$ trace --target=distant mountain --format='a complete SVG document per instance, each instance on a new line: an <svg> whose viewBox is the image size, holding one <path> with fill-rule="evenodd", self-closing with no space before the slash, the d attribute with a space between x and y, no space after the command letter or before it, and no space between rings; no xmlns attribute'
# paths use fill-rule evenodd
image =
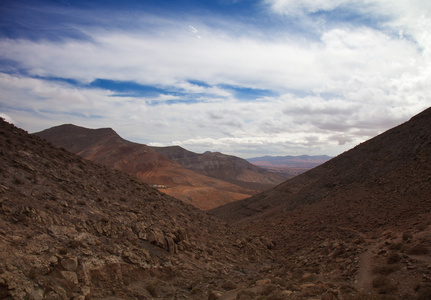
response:
<svg viewBox="0 0 431 300"><path fill-rule="evenodd" d="M113 130L109 128L95 129L90 129L69 124L66 123L34 134L43 138L56 145L102 165L119 170L138 177L147 183L163 187L164 192L205 210L224 204L251 196L257 192L222 180L202 175L186 168L158 153L152 148L146 145L131 142L123 139Z"/></svg>
<svg viewBox="0 0 431 300"><path fill-rule="evenodd" d="M306 155L299 156L268 156L256 157L247 159L247 161L259 166L274 166L290 168L301 168L305 169L306 168L310 169L315 167L331 159L332 157L325 155L312 156Z"/></svg>
<svg viewBox="0 0 431 300"><path fill-rule="evenodd" d="M274 239L286 257L290 257L289 261L315 268L316 278L329 281L344 277L355 283L356 290L367 290L397 298L402 294L412 299L429 299L431 290L425 291L426 284L419 284L431 252L431 107L408 121L369 140L319 166L255 196L213 209L211 213L246 230ZM422 290L424 296L416 297L417 290ZM291 266L278 272L290 272Z"/></svg>
<svg viewBox="0 0 431 300"><path fill-rule="evenodd" d="M226 181L234 184L253 189L262 190L270 188L286 180L288 177L265 170L250 163L246 160L238 157L223 154L219 152L212 152L208 151L202 154L195 153L187 150L179 146L172 146L168 147L152 147L155 151L189 169L201 174Z"/></svg>

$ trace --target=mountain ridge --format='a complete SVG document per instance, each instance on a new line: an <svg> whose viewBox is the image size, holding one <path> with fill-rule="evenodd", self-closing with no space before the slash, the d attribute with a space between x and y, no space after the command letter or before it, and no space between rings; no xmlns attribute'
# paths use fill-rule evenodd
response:
<svg viewBox="0 0 431 300"><path fill-rule="evenodd" d="M69 124L67 125L60 125L34 134L43 138L58 146L98 163L136 176L145 182L163 187L163 192L187 202L191 203L204 210L210 209L223 204L245 198L257 193L253 186L241 185L208 176L190 170L158 153L149 146L128 141L122 138L112 128L92 129Z"/></svg>
<svg viewBox="0 0 431 300"><path fill-rule="evenodd" d="M178 146L169 146L167 147L152 147L155 151L187 168L204 175L227 181L231 183L249 188L253 188L253 184L260 189L266 189L280 183L289 177L270 172L262 168L257 167L246 160L238 157L217 152L212 152L208 151L202 154L195 153Z"/></svg>
<svg viewBox="0 0 431 300"><path fill-rule="evenodd" d="M257 265L270 259L271 241L256 236L255 244L247 242L252 236L241 233L192 206L156 190L132 176L116 170L111 170L51 144L35 135L31 135L0 119L0 299L149 299L154 298L207 299L212 290L221 290L227 275L232 282L242 280L246 288L248 280L238 270L249 273Z"/></svg>

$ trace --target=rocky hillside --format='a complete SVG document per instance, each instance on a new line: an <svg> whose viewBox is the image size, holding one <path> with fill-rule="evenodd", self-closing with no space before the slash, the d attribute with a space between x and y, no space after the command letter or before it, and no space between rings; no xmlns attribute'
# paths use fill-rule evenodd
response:
<svg viewBox="0 0 431 300"><path fill-rule="evenodd" d="M203 299L250 287L273 259L270 249L274 247L272 242L263 237L243 235L196 208L181 201L161 193L129 175L100 166L52 145L0 119L0 299L11 299Z"/></svg>
<svg viewBox="0 0 431 300"><path fill-rule="evenodd" d="M90 129L68 124L54 127L35 134L65 149L97 163L136 176L146 183L163 187L163 192L182 200L204 210L209 209L256 194L256 191L221 180L203 175L188 169L158 153L151 148L145 145L131 142L123 139L113 130L109 128L97 129Z"/></svg>
<svg viewBox="0 0 431 300"><path fill-rule="evenodd" d="M398 299L430 299L431 293L431 120L431 107L402 124L305 173L287 181L273 189L244 200L212 210L213 214L250 231L274 238L284 257L288 257L295 268L306 270L313 279L328 283L340 280L351 283L357 291L372 291ZM279 271L291 272L286 266Z"/></svg>
<svg viewBox="0 0 431 300"><path fill-rule="evenodd" d="M216 152L207 152L200 154L189 151L178 146L172 146L170 147L152 147L155 151L187 168L204 175L230 182L231 183L248 188L260 190L260 191L271 188L287 179L287 176L282 175L270 172L262 168L256 166L241 158Z"/></svg>
<svg viewBox="0 0 431 300"><path fill-rule="evenodd" d="M288 211L327 200L332 201L343 198L344 206L350 208L356 204L363 206L366 202L369 213L363 214L369 221L360 223L375 226L374 222L380 222L382 215L377 214L377 202L381 202L380 206L386 211L387 204L394 208L387 211L390 215L404 210L407 203L413 213L423 212L422 205L426 205L431 187L431 125L431 109L428 109L407 122L392 129L376 137L301 175L289 180L275 188L250 198L216 210L222 212L220 216L228 220L237 220L263 213L267 213L273 209L277 211ZM348 212L352 217L357 214L358 210ZM385 217L386 223L391 220Z"/></svg>

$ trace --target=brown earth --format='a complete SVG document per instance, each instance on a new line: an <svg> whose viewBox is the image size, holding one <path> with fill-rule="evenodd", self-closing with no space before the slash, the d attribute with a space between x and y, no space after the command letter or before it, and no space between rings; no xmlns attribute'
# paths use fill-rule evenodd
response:
<svg viewBox="0 0 431 300"><path fill-rule="evenodd" d="M312 284L319 280L326 286L343 282L348 285L346 289L373 293L394 299L431 299L431 145L431 107L407 122L349 150L326 163L256 196L214 209L211 213L246 230L272 238L277 243L278 255L286 257L286 265L279 270L280 274L289 274L297 272L308 272L313 278Z"/></svg>
<svg viewBox="0 0 431 300"><path fill-rule="evenodd" d="M149 184L165 186L162 191L167 194L192 204L201 209L206 210L234 201L247 198L257 193L255 190L218 179L206 176L190 170L158 153L151 147L122 139L115 131L109 128L95 129L89 129L69 124L57 126L34 134L45 139L58 146L99 164L122 171L139 178Z"/></svg>

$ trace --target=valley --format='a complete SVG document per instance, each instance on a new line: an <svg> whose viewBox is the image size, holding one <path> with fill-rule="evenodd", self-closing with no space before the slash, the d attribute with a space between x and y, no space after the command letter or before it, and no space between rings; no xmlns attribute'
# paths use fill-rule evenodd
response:
<svg viewBox="0 0 431 300"><path fill-rule="evenodd" d="M316 299L429 299L431 292L431 163L431 107L399 125L312 169L248 198L219 205L205 212L184 200L167 195L143 182L137 175L142 168L144 176L166 180L167 190L174 181L163 177L161 171L154 175L154 166L166 166L166 170L182 172L189 156L205 157L175 148L176 161L167 158L149 147L123 140L110 129L91 130L66 126L82 139L78 143L65 139L61 148L3 121L0 128L0 189L1 229L0 296L4 299ZM240 176L232 171L222 174L220 164L213 161L195 173L210 178L232 176L225 184L232 184L236 180L251 182L257 175ZM229 164L236 158L222 156ZM127 167L128 173L118 170ZM221 154L206 153L217 157Z"/></svg>
<svg viewBox="0 0 431 300"><path fill-rule="evenodd" d="M122 139L112 128L90 129L70 124L66 124L51 128L35 134L58 146L104 166L125 172L139 178L144 182L151 185L163 186L160 190L167 194L191 204L203 210L207 210L234 201L247 198L259 192L270 188L287 179L285 176L269 172L253 165L242 159L222 154L197 154L177 146L164 148L150 147L146 145L135 143Z"/></svg>

